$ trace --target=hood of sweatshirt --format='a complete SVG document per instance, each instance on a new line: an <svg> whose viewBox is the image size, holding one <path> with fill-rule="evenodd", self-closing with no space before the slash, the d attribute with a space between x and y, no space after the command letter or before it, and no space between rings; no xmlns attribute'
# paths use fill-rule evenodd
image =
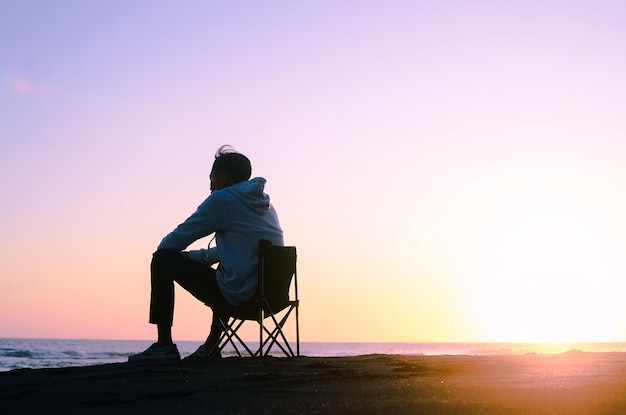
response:
<svg viewBox="0 0 626 415"><path fill-rule="evenodd" d="M266 181L264 178L256 177L247 181L241 182L224 189L223 190L230 193L235 197L240 200L253 211L258 214L264 214L270 209L270 196L264 193L264 189Z"/></svg>

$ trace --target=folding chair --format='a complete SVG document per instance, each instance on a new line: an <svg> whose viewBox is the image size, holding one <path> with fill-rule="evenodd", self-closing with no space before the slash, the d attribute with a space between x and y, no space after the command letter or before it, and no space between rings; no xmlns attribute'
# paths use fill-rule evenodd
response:
<svg viewBox="0 0 626 415"><path fill-rule="evenodd" d="M296 251L295 246L275 246L266 240L259 240L259 246L258 275L259 279L255 296L251 301L241 306L231 308L228 312L228 316L223 314L219 318L224 330L217 347L221 352L224 347L229 344L233 347L238 356L242 358L242 353L238 346L243 347L249 356L267 356L275 345L284 355L289 357L300 356L299 339L299 319L298 312L299 304L297 284ZM243 340L237 332L246 321L256 321L259 325L259 346L255 351ZM296 349L295 354L288 340L283 329L292 312L295 316L295 323ZM293 290L289 289L293 279ZM289 294L293 291L293 299Z"/></svg>

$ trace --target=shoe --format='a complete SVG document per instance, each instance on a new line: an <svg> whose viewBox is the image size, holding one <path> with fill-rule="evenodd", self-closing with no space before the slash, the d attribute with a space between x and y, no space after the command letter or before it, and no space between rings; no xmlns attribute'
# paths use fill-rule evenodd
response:
<svg viewBox="0 0 626 415"><path fill-rule="evenodd" d="M199 362L218 359L222 359L221 351L216 347L211 347L203 344L194 352L188 356L183 359L186 362Z"/></svg>
<svg viewBox="0 0 626 415"><path fill-rule="evenodd" d="M131 362L165 362L163 363L172 362L176 362L180 360L180 355L176 345L174 344L166 346L160 346L156 343L154 343L146 350L140 353L129 356L128 361Z"/></svg>

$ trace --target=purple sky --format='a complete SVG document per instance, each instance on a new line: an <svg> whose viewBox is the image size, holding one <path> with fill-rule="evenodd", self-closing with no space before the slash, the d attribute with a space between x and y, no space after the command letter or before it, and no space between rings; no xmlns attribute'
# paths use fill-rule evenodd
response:
<svg viewBox="0 0 626 415"><path fill-rule="evenodd" d="M226 142L253 159L253 174L267 178L267 189L281 217L287 243L298 245L305 341L626 341L626 307L623 303L626 237L626 3L611 1L439 2L401 1L230 2L194 1L0 1L0 187L3 191L0 215L0 316L0 337L152 338L154 329L146 323L150 256L162 237L193 212L208 193L208 175L215 150ZM173 335L181 339L203 339L211 312L180 291Z"/></svg>

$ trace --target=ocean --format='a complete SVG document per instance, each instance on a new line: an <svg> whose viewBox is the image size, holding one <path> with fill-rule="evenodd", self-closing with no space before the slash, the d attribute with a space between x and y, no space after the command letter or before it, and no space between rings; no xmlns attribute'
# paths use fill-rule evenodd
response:
<svg viewBox="0 0 626 415"><path fill-rule="evenodd" d="M0 372L25 368L52 368L126 362L129 355L142 351L150 345L151 341L131 340L82 340L60 339L25 339L7 338L0 340ZM572 350L579 350L587 352L626 352L626 343L579 343L557 344L533 343L357 343L301 342L300 347L301 355L313 357L335 357L377 354L418 355L486 355L539 353L543 354L560 353ZM201 341L178 341L177 344L182 357L189 355L200 345ZM235 355L233 350L225 350L224 357Z"/></svg>

